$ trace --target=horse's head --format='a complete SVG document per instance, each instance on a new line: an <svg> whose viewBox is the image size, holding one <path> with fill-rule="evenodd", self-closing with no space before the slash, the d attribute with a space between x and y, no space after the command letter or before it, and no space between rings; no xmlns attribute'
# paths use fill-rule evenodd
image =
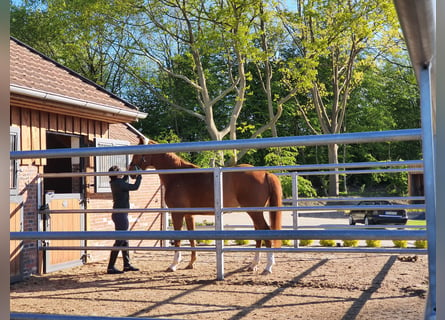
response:
<svg viewBox="0 0 445 320"><path fill-rule="evenodd" d="M152 166L151 161L151 157L153 157L149 154L147 155L141 154L135 154L133 156L128 169L130 171L140 170L144 170ZM139 145L148 144L156 144L156 142L141 137L139 140ZM130 175L133 179L137 176L134 175Z"/></svg>

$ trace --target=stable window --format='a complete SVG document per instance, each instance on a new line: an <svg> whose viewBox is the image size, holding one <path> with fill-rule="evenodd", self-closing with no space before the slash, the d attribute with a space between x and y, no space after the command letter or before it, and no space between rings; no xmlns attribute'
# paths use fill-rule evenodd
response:
<svg viewBox="0 0 445 320"><path fill-rule="evenodd" d="M18 193L18 180L19 164L19 160L10 160L10 195L17 195ZM20 149L20 129L17 127L10 127L10 151L19 151Z"/></svg>
<svg viewBox="0 0 445 320"><path fill-rule="evenodd" d="M115 165L119 166L122 170L126 170L129 164L129 155L105 155L103 156L96 156L96 161L95 165L96 169L96 172L108 172L109 168ZM131 144L127 141L117 140L98 138L96 138L96 147L106 147L121 146L125 146ZM111 192L109 181L109 176L96 176L96 180L95 184L96 188L96 192Z"/></svg>

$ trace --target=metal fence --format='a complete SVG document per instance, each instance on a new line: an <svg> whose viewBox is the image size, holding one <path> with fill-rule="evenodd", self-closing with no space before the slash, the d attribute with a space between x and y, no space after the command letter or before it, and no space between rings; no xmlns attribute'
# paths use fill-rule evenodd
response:
<svg viewBox="0 0 445 320"><path fill-rule="evenodd" d="M380 230L369 228L346 227L341 229L313 230L303 230L299 228L292 230L272 230L264 231L242 230L224 230L223 213L227 211L235 212L272 210L281 208L268 207L252 208L223 208L222 203L222 176L225 172L241 170L292 170L294 175L303 174L315 174L315 168L325 170L316 174L335 174L350 173L352 167L359 168L355 173L393 172L423 170L414 166L421 165L423 161L416 161L362 163L356 164L331 164L312 166L288 166L245 168L224 168L184 169L183 172L212 172L214 177L215 204L213 208L202 208L186 209L190 211L206 211L210 210L215 212L215 230L197 231L133 231L35 232L11 232L10 240L114 240L118 239L137 240L180 240L193 239L200 240L215 239L215 246L208 248L196 248L184 247L180 250L216 251L217 280L224 280L224 252L237 251L273 251L292 252L313 251L315 248L266 248L224 247L223 240L248 240L253 239L276 240L309 239L374 240L427 240L427 230ZM175 144L141 145L135 146L24 151L11 152L11 159L30 158L60 158L74 156L99 156L114 154L151 154L167 152L218 150L222 149L320 145L330 143L369 143L389 141L401 141L418 140L422 137L420 129L410 129L386 132L371 132L335 135L275 138L214 142L199 142ZM429 251L420 249L386 248L317 248L316 251L362 252L390 252L397 253L414 252L422 254ZM320 206L298 206L299 199L293 198L290 206L286 206L285 210L293 211L297 213L302 210L320 210ZM46 174L42 177L96 175L109 175L108 171L95 173L74 173ZM152 208L148 209L131 209L125 211L150 212L172 212L181 208ZM354 205L337 204L333 206L324 206L323 209L338 210L351 210L358 207ZM171 170L141 171L140 174L178 173L177 169ZM107 208L106 210L78 210L78 213L93 213L114 211ZM107 250L111 247L81 247L87 250ZM402 208L425 208L425 205L399 205ZM56 250L79 249L79 247L57 248L46 247L45 250ZM152 248L146 250L178 250L178 248ZM48 211L53 214L64 214L63 210ZM380 169L369 169L377 166ZM391 168L404 166L407 168ZM76 212L70 209L70 213Z"/></svg>

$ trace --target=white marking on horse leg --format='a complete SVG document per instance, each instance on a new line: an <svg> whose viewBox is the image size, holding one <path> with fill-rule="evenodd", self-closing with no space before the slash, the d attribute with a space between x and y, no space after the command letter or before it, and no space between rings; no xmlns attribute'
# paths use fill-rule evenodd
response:
<svg viewBox="0 0 445 320"><path fill-rule="evenodd" d="M248 267L248 271L256 271L258 270L258 266L260 259L260 252L256 252L253 261L251 263Z"/></svg>
<svg viewBox="0 0 445 320"><path fill-rule="evenodd" d="M182 259L182 255L180 251L175 251L175 253L174 258L172 263L167 270L168 271L172 271L172 272L176 271L177 267L181 261Z"/></svg>
<svg viewBox="0 0 445 320"><path fill-rule="evenodd" d="M264 275L271 274L272 272L272 268L275 263L274 253L272 252L268 252L267 255L267 264L262 274Z"/></svg>

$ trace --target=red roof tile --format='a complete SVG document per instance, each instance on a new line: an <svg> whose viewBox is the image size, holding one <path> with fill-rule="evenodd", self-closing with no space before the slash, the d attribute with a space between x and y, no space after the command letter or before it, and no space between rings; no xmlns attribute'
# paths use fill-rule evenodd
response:
<svg viewBox="0 0 445 320"><path fill-rule="evenodd" d="M71 70L61 65L15 39L11 37L10 44L10 85L41 91L74 99L98 104L120 109L137 111L136 107L109 92Z"/></svg>

